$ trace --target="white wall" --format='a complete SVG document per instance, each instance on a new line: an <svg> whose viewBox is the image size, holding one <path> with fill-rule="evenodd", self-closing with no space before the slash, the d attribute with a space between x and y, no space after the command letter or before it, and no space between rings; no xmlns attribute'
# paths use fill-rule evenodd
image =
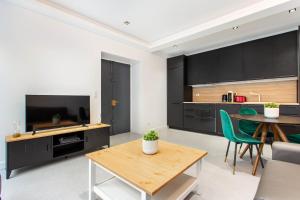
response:
<svg viewBox="0 0 300 200"><path fill-rule="evenodd" d="M0 92L0 134L1 138L0 161L4 161L5 149L4 136L13 133L13 120L20 120L24 132L25 118L25 94L56 94L91 95L91 118L93 123L100 114L101 74L101 51L138 61L132 67L132 132L142 133L149 128L166 127L166 59L103 37L73 26L65 24L54 19L2 1L0 5ZM96 92L99 97L94 97Z"/></svg>

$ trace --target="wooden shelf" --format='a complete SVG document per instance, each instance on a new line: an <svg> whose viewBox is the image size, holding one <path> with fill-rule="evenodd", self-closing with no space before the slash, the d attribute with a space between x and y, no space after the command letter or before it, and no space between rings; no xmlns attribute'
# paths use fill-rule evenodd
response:
<svg viewBox="0 0 300 200"><path fill-rule="evenodd" d="M34 135L32 135L32 132L23 133L20 137L17 137L15 138L11 135L6 136L6 142L14 142L18 141L34 139L38 138L51 136L56 135L81 131L85 131L95 129L109 127L111 126L107 124L90 124L86 126L76 126L60 128L48 130L40 131L38 132Z"/></svg>
<svg viewBox="0 0 300 200"><path fill-rule="evenodd" d="M182 199L189 193L197 186L197 179L194 177L185 174L181 174L170 182L150 199L155 200L173 200ZM141 200L141 193L120 180L114 177L114 178L108 180L98 185L94 186L94 191L98 196L107 197L104 199L117 200L124 199L137 200Z"/></svg>

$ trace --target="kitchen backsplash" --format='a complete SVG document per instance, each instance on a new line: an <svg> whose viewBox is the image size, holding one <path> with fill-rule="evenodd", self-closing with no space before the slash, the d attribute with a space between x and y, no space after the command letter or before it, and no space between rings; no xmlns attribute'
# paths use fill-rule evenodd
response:
<svg viewBox="0 0 300 200"><path fill-rule="evenodd" d="M268 102L289 103L293 103L297 102L297 80L290 80L286 81L264 82L252 83L234 84L222 85L218 85L195 87L193 89L193 102L222 102L222 94L226 94L229 90L237 93L237 95L246 96L248 102L258 102L258 97L254 95L250 95L251 92L258 93L261 95L261 102Z"/></svg>

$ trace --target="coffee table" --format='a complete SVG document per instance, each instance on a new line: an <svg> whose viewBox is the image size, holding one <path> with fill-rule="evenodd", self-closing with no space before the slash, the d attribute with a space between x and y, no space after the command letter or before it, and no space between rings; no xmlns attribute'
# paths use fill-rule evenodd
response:
<svg viewBox="0 0 300 200"><path fill-rule="evenodd" d="M199 184L199 177L202 159L207 155L207 152L197 149L171 143L165 141L159 140L159 152L154 155L147 155L142 152L142 140L136 140L131 142L115 146L88 154L86 155L89 160L89 200L94 200L96 194L104 200L136 200L134 199L143 200L172 200L179 200L183 199L192 191L197 191ZM96 167L100 168L112 175L113 177L100 183L96 183ZM196 165L196 172L194 176L185 174L187 169L194 165Z"/></svg>

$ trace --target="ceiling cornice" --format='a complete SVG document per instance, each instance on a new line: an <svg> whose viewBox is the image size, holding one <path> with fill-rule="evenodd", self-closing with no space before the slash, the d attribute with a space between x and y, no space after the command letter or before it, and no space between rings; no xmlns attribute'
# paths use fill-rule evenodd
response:
<svg viewBox="0 0 300 200"><path fill-rule="evenodd" d="M22 7L39 13L55 19L70 25L72 25L111 39L120 42L152 52L157 52L166 48L172 47L174 45L179 45L182 43L190 41L218 32L231 28L236 25L240 25L287 10L294 6L296 7L300 6L300 0L265 0L239 10L237 10L228 14L206 22L185 30L153 42L149 43L144 40L118 30L110 26L76 12L61 5L48 0L5 0Z"/></svg>
<svg viewBox="0 0 300 200"><path fill-rule="evenodd" d="M282 8L273 9L266 12L261 12L276 7L292 1L290 0L264 0L264 1L257 3L239 10L233 12L218 18L208 21L207 22L191 28L177 33L156 41L151 44L150 49L153 52L185 42L189 41L215 33L221 31L231 28L235 26L250 22L282 11Z"/></svg>

